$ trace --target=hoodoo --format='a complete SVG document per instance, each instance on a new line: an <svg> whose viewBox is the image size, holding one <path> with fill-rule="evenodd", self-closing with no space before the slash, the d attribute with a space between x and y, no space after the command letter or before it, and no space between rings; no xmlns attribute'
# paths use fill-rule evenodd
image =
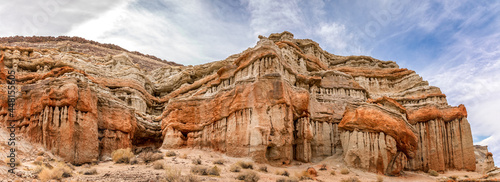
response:
<svg viewBox="0 0 500 182"><path fill-rule="evenodd" d="M457 107L449 106L445 96L438 87L431 86L413 71L401 68L393 61L383 61L365 56L337 56L322 50L317 43L307 39L294 39L293 34L286 32L261 37L256 46L231 56L224 60L195 66L184 66L135 52L130 52L113 45L105 45L76 38L2 38L0 50L3 58L0 65L0 122L6 125L10 119L16 120L16 128L30 141L39 143L71 163L80 164L109 157L112 151L120 148L149 146L168 148L199 148L218 151L234 157L250 157L258 162L276 165L288 164L292 161L315 162L334 155L340 156L347 165L382 174L397 175L403 170L442 171L453 169L475 171L476 163L470 126L467 120L467 112L463 104ZM5 70L15 70L17 83L15 114L13 118L8 117L8 103Z"/></svg>

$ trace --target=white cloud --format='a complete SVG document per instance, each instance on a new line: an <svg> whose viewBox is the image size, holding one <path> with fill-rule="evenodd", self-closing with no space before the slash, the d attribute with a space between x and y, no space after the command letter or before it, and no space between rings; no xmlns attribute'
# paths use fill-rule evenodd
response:
<svg viewBox="0 0 500 182"><path fill-rule="evenodd" d="M287 30L292 31L292 29L305 28L304 25L305 20L303 16L302 11L298 4L298 0L280 0L276 1L266 0L248 0L248 9L251 14L250 17L250 25L253 30L254 36L261 35L267 35L271 33L280 32Z"/></svg>
<svg viewBox="0 0 500 182"><path fill-rule="evenodd" d="M190 64L199 64L223 59L232 54L241 52L256 41L257 37L246 36L244 30L248 27L229 21L221 20L216 17L218 12L211 11L211 5L204 3L207 1L157 1L156 4L149 6L144 6L135 1L133 2L125 3L108 12L105 16L98 17L75 27L68 34L86 37L90 37L95 40L119 45L129 50L137 51L157 56L167 60L187 65ZM155 10L156 6L163 6L167 8Z"/></svg>
<svg viewBox="0 0 500 182"><path fill-rule="evenodd" d="M316 34L322 38L323 45L321 46L325 46L334 51L338 54L347 54L351 53L352 50L345 50L356 45L353 45L354 41L353 40L353 34L348 32L346 28L343 24L339 24L334 22L329 24L323 23L319 25L319 26L316 30Z"/></svg>

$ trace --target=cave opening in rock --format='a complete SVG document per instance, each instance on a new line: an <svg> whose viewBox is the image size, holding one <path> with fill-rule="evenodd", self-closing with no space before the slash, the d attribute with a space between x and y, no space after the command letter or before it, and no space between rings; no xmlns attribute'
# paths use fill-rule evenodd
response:
<svg viewBox="0 0 500 182"><path fill-rule="evenodd" d="M280 158L280 154L278 148L275 144L270 144L272 145L267 146L266 151L266 159L269 161L275 161L279 159Z"/></svg>
<svg viewBox="0 0 500 182"><path fill-rule="evenodd" d="M188 138L188 133L190 132L182 131L181 130L182 137L181 137L183 140L187 140Z"/></svg>

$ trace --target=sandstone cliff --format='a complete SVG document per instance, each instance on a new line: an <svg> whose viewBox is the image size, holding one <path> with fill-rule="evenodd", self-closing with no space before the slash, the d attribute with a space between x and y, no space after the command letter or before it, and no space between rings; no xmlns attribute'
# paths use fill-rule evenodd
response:
<svg viewBox="0 0 500 182"><path fill-rule="evenodd" d="M452 107L447 104L446 97L439 88L431 86L413 71L399 68L395 62L379 60L364 56L337 56L322 50L317 43L307 39L294 39L292 33L284 32L266 37L261 36L256 46L229 57L225 60L194 66L184 66L158 61L136 54L85 42L26 41L22 42L9 41L0 48L1 54L5 57L0 64L0 69L15 70L18 87L15 116L18 128L33 142L39 143L72 163L79 164L109 156L113 150L126 147L151 146L170 148L190 147L211 149L239 157L250 156L256 161L277 164L288 164L293 160L306 162L317 161L332 155L342 156L346 164L378 173L397 175L404 169L426 171L430 169L441 171L452 169L475 170L476 166L470 128L464 106ZM7 123L7 88L2 86L0 100L0 122ZM5 78L0 71L0 83L5 84ZM87 48L77 49L66 45L76 45ZM96 52L88 51L87 47L95 47ZM21 45L24 47L9 47L13 45Z"/></svg>

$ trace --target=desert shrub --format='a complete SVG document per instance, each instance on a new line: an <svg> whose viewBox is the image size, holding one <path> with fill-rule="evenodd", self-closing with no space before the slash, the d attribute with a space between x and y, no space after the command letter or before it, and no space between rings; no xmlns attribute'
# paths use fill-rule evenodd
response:
<svg viewBox="0 0 500 182"><path fill-rule="evenodd" d="M347 179L342 179L341 182L361 182L357 177L353 176L354 177L350 177Z"/></svg>
<svg viewBox="0 0 500 182"><path fill-rule="evenodd" d="M335 170L333 170L329 173L332 175L336 175L336 174Z"/></svg>
<svg viewBox="0 0 500 182"><path fill-rule="evenodd" d="M262 172L268 172L267 167L268 166L260 166L258 170Z"/></svg>
<svg viewBox="0 0 500 182"><path fill-rule="evenodd" d="M219 176L220 176L220 172L221 170L216 166L213 167L208 169L207 171L208 175Z"/></svg>
<svg viewBox="0 0 500 182"><path fill-rule="evenodd" d="M245 169L253 169L253 163L251 162L238 161L237 164L238 165L242 168Z"/></svg>
<svg viewBox="0 0 500 182"><path fill-rule="evenodd" d="M183 182L199 182L200 180L198 177L192 174L187 174L189 175L183 176L182 177L180 181Z"/></svg>
<svg viewBox="0 0 500 182"><path fill-rule="evenodd" d="M230 166L230 171L233 172L240 172L241 171L241 167L239 165L235 164L234 164Z"/></svg>
<svg viewBox="0 0 500 182"><path fill-rule="evenodd" d="M167 157L173 157L177 155L174 151L167 151L165 155Z"/></svg>
<svg viewBox="0 0 500 182"><path fill-rule="evenodd" d="M97 174L97 170L95 168L91 168L86 170L82 173L85 175L93 175Z"/></svg>
<svg viewBox="0 0 500 182"><path fill-rule="evenodd" d="M38 178L43 181L46 181L54 179L54 180L58 180L62 179L63 173L63 171L61 170L56 170L55 168L53 169L43 168L39 174L38 173Z"/></svg>
<svg viewBox="0 0 500 182"><path fill-rule="evenodd" d="M204 166L194 166L192 167L191 168L191 173L199 175L208 175L208 168Z"/></svg>
<svg viewBox="0 0 500 182"><path fill-rule="evenodd" d="M145 152L142 152L139 156L144 162L148 163L156 161L164 158L162 154L161 153L157 153L149 151Z"/></svg>
<svg viewBox="0 0 500 182"><path fill-rule="evenodd" d="M157 161L153 163L153 168L158 170L159 169L164 169L164 162L162 161Z"/></svg>
<svg viewBox="0 0 500 182"><path fill-rule="evenodd" d="M238 175L236 178L236 179L245 181L246 182L257 182L260 178L256 172L252 171L247 171L243 173Z"/></svg>
<svg viewBox="0 0 500 182"><path fill-rule="evenodd" d="M275 181L277 182L297 182L300 180L293 178L280 178Z"/></svg>
<svg viewBox="0 0 500 182"><path fill-rule="evenodd" d="M193 164L197 165L201 165L202 162L200 158L195 158L197 159L193 159L192 162Z"/></svg>
<svg viewBox="0 0 500 182"><path fill-rule="evenodd" d="M384 180L383 176L378 175L377 178L377 182L383 182Z"/></svg>
<svg viewBox="0 0 500 182"><path fill-rule="evenodd" d="M429 170L428 173L429 175L434 176L438 176L439 174L437 171L433 170Z"/></svg>
<svg viewBox="0 0 500 182"><path fill-rule="evenodd" d="M130 159L130 163L131 165L138 164L138 159L135 157L134 157Z"/></svg>
<svg viewBox="0 0 500 182"><path fill-rule="evenodd" d="M169 166L164 166L165 170L165 180L168 182L176 182L180 181L181 175L181 171L175 168L173 168Z"/></svg>
<svg viewBox="0 0 500 182"><path fill-rule="evenodd" d="M112 160L116 163L129 163L131 158L134 157L134 154L132 153L130 148L126 148L128 149L119 149L112 152Z"/></svg>
<svg viewBox="0 0 500 182"><path fill-rule="evenodd" d="M453 180L453 181L457 181L458 177L459 176L450 176L449 178Z"/></svg>
<svg viewBox="0 0 500 182"><path fill-rule="evenodd" d="M287 177L291 174L286 170L282 171L276 171L276 175L278 175L287 176Z"/></svg>
<svg viewBox="0 0 500 182"><path fill-rule="evenodd" d="M327 170L327 165L326 164L322 164L319 170Z"/></svg>
<svg viewBox="0 0 500 182"><path fill-rule="evenodd" d="M33 172L36 174L38 174L39 179L43 180L42 181L54 179L57 180L64 178L71 177L72 175L72 170L67 165L63 163L59 163L57 166L51 169L40 166L37 166Z"/></svg>
<svg viewBox="0 0 500 182"><path fill-rule="evenodd" d="M225 161L222 159L218 159L214 161L213 160L213 164L216 164L223 165Z"/></svg>
<svg viewBox="0 0 500 182"><path fill-rule="evenodd" d="M340 173L345 175L350 173L349 169L345 168L342 168L340 172Z"/></svg>
<svg viewBox="0 0 500 182"><path fill-rule="evenodd" d="M64 178L71 177L72 175L72 169L67 164L63 163L59 163L56 168L52 169L55 170L61 170L63 172L62 177Z"/></svg>

